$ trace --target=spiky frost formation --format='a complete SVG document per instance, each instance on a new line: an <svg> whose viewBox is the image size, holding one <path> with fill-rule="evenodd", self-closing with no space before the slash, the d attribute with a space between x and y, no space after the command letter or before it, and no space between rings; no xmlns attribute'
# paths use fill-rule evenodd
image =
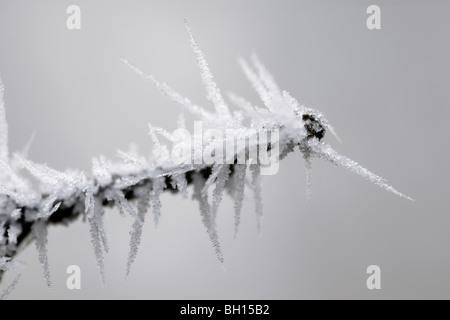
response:
<svg viewBox="0 0 450 320"><path fill-rule="evenodd" d="M160 195L165 189L186 194L188 184L194 184L194 199L199 201L201 218L219 261L224 262L215 219L225 190L231 191L234 196L235 234L238 231L246 181L247 164L238 164L237 160L248 156L246 151L238 146L234 152L223 156L223 162L218 161L212 164L178 164L171 158L171 148L159 139L159 137L173 143L177 138L162 129L149 125L149 134L154 146L152 157L143 157L133 150L129 152L119 151L118 155L121 161L113 161L101 156L92 159L92 174L74 170L58 171L42 164L37 164L26 157L27 151L10 154L8 147L8 128L5 114L3 85L0 80L0 274L8 269L17 251L30 237L34 237L47 284L51 285L47 248L47 228L49 224L68 223L81 215L86 216L89 224L95 256L103 281L105 277L104 268L104 254L108 252L108 236L103 222L104 208L108 206L116 206L122 215L132 217L135 221L132 227L127 269L127 275L137 254L147 210L152 207L156 224L160 221L161 211ZM352 160L339 154L327 144L321 141L326 131L335 132L324 116L318 111L300 105L289 93L280 90L273 77L254 54L249 63L242 59L238 59L244 73L262 100L262 106L255 105L233 93L229 95L230 102L240 109L232 112L215 81L205 57L186 23L190 42L209 101L213 104L213 110L205 110L177 92L168 85L147 74L127 60L122 61L163 94L202 121L204 131L210 128L223 133L228 129L233 129L237 138L247 137L257 130L279 131L279 158L283 159L298 146L306 162L308 199L310 197L312 158L319 158L344 167L392 193L410 199L387 184L384 179L372 173ZM256 214L259 227L262 215L261 176L262 163L254 160L248 164L251 172L250 177L256 203ZM198 150L195 143L187 146L196 154L209 150L220 150L221 146L230 142L226 134L222 138L212 139ZM262 148L257 139L248 139L249 150ZM204 138L194 136L191 143ZM179 123L184 128L184 118L180 118ZM133 205L132 199L137 201L137 211Z"/></svg>

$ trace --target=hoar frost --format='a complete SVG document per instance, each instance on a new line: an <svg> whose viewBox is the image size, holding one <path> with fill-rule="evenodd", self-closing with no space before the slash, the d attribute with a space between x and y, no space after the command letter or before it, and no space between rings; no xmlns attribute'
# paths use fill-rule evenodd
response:
<svg viewBox="0 0 450 320"><path fill-rule="evenodd" d="M74 170L59 171L42 164L38 164L27 158L28 144L22 152L10 154L8 146L8 131L4 103L4 87L0 80L0 275L14 266L13 258L23 244L34 238L45 281L50 287L51 281L47 245L47 229L50 224L68 223L79 216L86 217L89 225L95 257L103 282L105 278L104 256L109 250L108 236L103 219L105 207L116 206L122 216L129 216L133 218L127 268L127 276L137 256L147 212L152 207L155 224L161 223L161 194L167 189L187 196L188 185L193 185L193 198L198 201L201 220L205 227L218 260L224 262L216 222L219 206L226 190L234 196L235 236L239 229L246 185L253 189L257 224L260 229L263 209L261 184L262 164L257 158L248 163L239 163L238 159L250 160L246 150L236 148L231 155L227 154L225 163L218 160L212 164L197 162L190 164L175 163L171 157L171 148L163 141L174 142L177 138L163 129L149 125L149 135L154 145L151 157L140 156L135 149L126 152L118 151L119 161L113 161L101 156L92 159L92 174ZM260 130L278 130L279 160L296 150L300 150L304 159L307 173L307 198L311 198L312 160L318 158L348 169L382 188L399 196L413 200L392 187L382 178L372 173L354 161L337 153L331 146L322 141L326 130L334 134L334 130L323 115L316 110L302 106L287 92L280 90L273 77L254 54L249 63L240 57L239 65L262 101L262 105L256 105L233 93L228 94L229 101L240 110L232 111L215 81L205 57L186 22L191 47L196 58L201 78L206 90L207 97L214 109L204 109L180 94L168 85L147 74L126 59L120 59L130 68L164 95L200 120L205 131L210 129L220 133L232 128L239 136L250 137ZM225 134L221 139L212 140L196 149L195 141L202 137L194 136L185 147L197 155L218 145L226 145L230 142ZM259 143L258 139L248 139L249 150L266 149L275 152L275 145ZM181 128L185 128L184 116L178 122ZM4 296L10 293L7 289Z"/></svg>

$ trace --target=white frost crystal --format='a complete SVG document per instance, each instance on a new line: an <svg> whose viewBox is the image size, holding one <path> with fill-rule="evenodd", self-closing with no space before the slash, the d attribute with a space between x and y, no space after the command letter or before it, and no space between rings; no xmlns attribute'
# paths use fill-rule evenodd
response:
<svg viewBox="0 0 450 320"><path fill-rule="evenodd" d="M202 192L205 186L205 181L200 174L196 173L193 178L194 188L194 199L197 199L199 202L200 211L203 223L206 228L217 257L222 264L224 261L216 225L211 212L211 208L209 203L207 194Z"/></svg>
<svg viewBox="0 0 450 320"><path fill-rule="evenodd" d="M234 168L235 168L234 179L234 197L235 205L234 203L235 217L235 239L238 233L240 224L241 216L241 212L244 200L245 184L245 180L247 168L246 164L236 164Z"/></svg>
<svg viewBox="0 0 450 320"><path fill-rule="evenodd" d="M17 243L17 239L20 234L21 234L22 230L22 228L20 224L15 223L15 224L10 225L9 229L8 230L8 243L16 245Z"/></svg>
<svg viewBox="0 0 450 320"><path fill-rule="evenodd" d="M234 198L235 236L238 233L246 183L246 171L249 164L251 173L251 187L254 193L258 228L260 228L263 210L261 188L261 164L240 145L230 154L226 154L226 164L220 162L218 157L211 163L176 164L170 157L176 146L171 149L159 139L160 136L173 144L177 138L163 129L149 125L149 134L154 146L151 156L139 155L136 147L127 152L118 151L119 161L113 161L101 156L93 158L91 175L75 170L58 171L44 164L38 164L27 158L27 146L24 151L10 155L8 144L8 129L4 105L4 88L0 79L0 275L14 266L10 258L16 254L20 246L30 234L34 237L47 285L51 285L47 248L47 226L53 223L67 223L81 215L88 219L95 258L104 282L104 255L110 249L103 219L105 207L115 205L123 216L131 216L134 220L131 232L130 249L127 265L127 276L137 255L147 211L152 206L156 225L160 220L162 206L160 196L167 189L179 192L186 197L189 183L194 185L194 199L199 201L201 218L220 263L224 261L215 220L225 189L233 190ZM193 114L202 123L203 131L214 130L222 132L232 128L237 135L231 138L226 135L208 141L198 149L195 142L204 137L197 135L182 145L194 154L194 158L216 146L234 144L236 138L248 137L248 151L262 149L253 133L263 130L279 130L279 140L280 160L299 147L304 159L307 173L307 198L311 197L312 159L319 158L346 168L394 194L412 200L386 183L384 179L372 173L354 161L337 153L331 146L321 141L326 130L334 134L333 128L319 111L302 106L287 92L281 91L274 78L254 54L248 64L244 59L238 59L243 71L262 100L262 105L256 105L235 94L228 94L230 100L240 111L230 110L190 29L186 23L190 41L209 100L215 108L206 110L180 94L166 84L145 73L126 59L121 60L163 94ZM178 121L180 128L187 128L183 116ZM251 157L252 163L239 163L239 159Z"/></svg>
<svg viewBox="0 0 450 320"><path fill-rule="evenodd" d="M4 95L5 90L4 87L2 80L0 78L0 159L3 161L7 162L9 158L8 137L8 125L6 119L6 117Z"/></svg>
<svg viewBox="0 0 450 320"><path fill-rule="evenodd" d="M130 250L128 258L126 275L128 276L130 272L131 266L134 262L136 258L138 250L141 240L142 232L146 214L150 206L150 188L146 187L139 187L136 191L138 198L137 209L138 207L138 216L136 217L132 227L132 231L130 233L131 237L130 244Z"/></svg>
<svg viewBox="0 0 450 320"><path fill-rule="evenodd" d="M259 231L261 231L261 221L263 214L262 192L261 185L261 169L259 165L253 164L254 165L250 165L250 170L252 173L252 184L254 192L255 210L257 218L257 226Z"/></svg>
<svg viewBox="0 0 450 320"><path fill-rule="evenodd" d="M17 269L23 267L25 264L21 262L17 261L12 261L12 259L8 257L1 257L0 260L0 271L5 271Z"/></svg>
<svg viewBox="0 0 450 320"><path fill-rule="evenodd" d="M153 209L155 225L158 225L160 220L162 204L161 205L160 197L163 192L166 185L164 179L165 178L155 178L153 181L152 187L150 193L150 199Z"/></svg>
<svg viewBox="0 0 450 320"><path fill-rule="evenodd" d="M191 31L189 24L186 21L186 25L188 32L189 36L191 45L197 60L201 76L207 92L207 99L212 102L216 110L217 116L222 118L224 121L230 119L231 117L230 113L221 93L214 80L212 74L206 61L203 53L200 49Z"/></svg>
<svg viewBox="0 0 450 320"><path fill-rule="evenodd" d="M187 186L188 184L186 179L185 174L176 174L171 177L172 186L173 188L177 188L178 190L182 195L185 199L187 196Z"/></svg>
<svg viewBox="0 0 450 320"><path fill-rule="evenodd" d="M39 260L44 272L44 278L46 281L48 287L51 287L52 285L49 266L47 245L48 241L47 239L48 233L47 227L45 221L41 220L37 220L33 225L33 233L35 240L36 247L38 252Z"/></svg>
<svg viewBox="0 0 450 320"><path fill-rule="evenodd" d="M213 192L213 198L211 210L213 221L215 221L215 220L219 206L222 200L225 189L226 184L229 178L230 173L231 173L228 165L224 165L220 170L217 177L216 184L215 188Z"/></svg>
<svg viewBox="0 0 450 320"><path fill-rule="evenodd" d="M104 211L102 206L98 199L95 199L95 202L91 208L92 212L92 217L89 217L88 220L90 226L91 240L94 249L94 253L100 273L101 278L103 283L105 283L104 252L107 252L108 249L106 239L106 235L104 229L102 218Z"/></svg>

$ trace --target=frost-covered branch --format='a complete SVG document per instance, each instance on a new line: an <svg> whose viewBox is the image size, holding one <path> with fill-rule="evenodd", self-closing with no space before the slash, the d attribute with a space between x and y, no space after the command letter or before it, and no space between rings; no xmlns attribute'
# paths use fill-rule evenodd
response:
<svg viewBox="0 0 450 320"><path fill-rule="evenodd" d="M118 151L119 161L113 161L101 156L92 159L92 173L75 170L59 171L28 159L25 151L10 155L8 148L8 129L5 115L3 86L0 81L0 275L11 267L18 251L34 239L47 284L51 286L50 263L47 253L47 227L54 224L68 224L83 215L88 221L96 260L104 282L104 254L110 250L103 219L106 207L116 207L121 215L134 218L131 235L127 267L127 276L137 255L144 223L149 220L146 216L149 209L153 210L153 221L158 224L161 214L160 196L166 190L186 196L188 186L193 185L193 198L199 202L200 215L218 259L222 264L224 259L221 249L216 223L217 212L226 190L234 197L235 235L238 233L245 189L248 183L254 194L258 227L260 227L262 214L261 177L268 163L261 158L261 154L270 153L272 160L281 160L298 148L304 157L307 173L307 195L310 196L312 158L319 158L344 167L394 194L411 199L387 184L385 180L346 157L340 155L327 144L321 141L327 131L334 132L324 115L315 110L302 106L286 92L281 91L272 76L254 54L248 64L244 59L239 60L243 71L262 100L263 106L257 106L230 92L229 99L239 110L232 110L221 93L213 77L204 55L187 25L190 43L196 57L201 77L206 89L208 99L214 106L214 110L206 110L184 97L166 84L145 73L129 61L122 59L124 63L163 94L199 119L208 138L194 134L187 139L181 134L186 132L183 118L178 122L184 131L169 133L162 129L149 124L149 134L154 145L152 157L145 157L134 151ZM181 152L189 154L181 163L175 155ZM263 139L259 132L268 133L272 140ZM169 146L164 140L174 144Z"/></svg>

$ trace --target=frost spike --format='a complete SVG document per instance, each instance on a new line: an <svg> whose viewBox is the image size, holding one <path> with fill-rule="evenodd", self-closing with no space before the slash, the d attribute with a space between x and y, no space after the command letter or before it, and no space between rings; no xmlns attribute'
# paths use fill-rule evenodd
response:
<svg viewBox="0 0 450 320"><path fill-rule="evenodd" d="M203 194L202 190L205 182L204 178L198 173L193 174L194 192L194 198L199 201L200 210L203 223L206 228L214 249L217 257L219 261L223 264L224 260L220 245L219 238L215 224L212 219L210 206L208 202L208 198L207 194Z"/></svg>
<svg viewBox="0 0 450 320"><path fill-rule="evenodd" d="M186 120L183 112L182 112L178 115L177 124L178 128L182 129L186 129Z"/></svg>
<svg viewBox="0 0 450 320"><path fill-rule="evenodd" d="M244 110L247 115L252 116L256 114L256 111L254 106L248 101L232 92L229 92L228 95L229 100L236 106Z"/></svg>
<svg viewBox="0 0 450 320"><path fill-rule="evenodd" d="M138 202L137 206L138 210L138 216L135 220L133 224L132 229L130 233L131 237L130 242L130 249L127 264L126 277L128 277L133 263L135 261L141 240L142 232L145 221L145 217L148 210L150 206L150 187L144 187L137 190Z"/></svg>
<svg viewBox="0 0 450 320"><path fill-rule="evenodd" d="M102 242L97 245L101 248L107 253L109 252L109 244L106 230L104 226L103 215L103 207L98 207L99 203L97 203L97 207L95 204L96 200L93 194L92 188L88 188L85 193L85 212L89 220L90 225L91 229L91 236L93 232L97 232L98 236L101 241ZM95 236L92 236L92 241L94 245L94 240Z"/></svg>
<svg viewBox="0 0 450 320"><path fill-rule="evenodd" d="M19 274L8 287L9 288L5 289L0 297L0 300L6 300L8 297L14 290L16 286L20 280L20 279L22 275L23 274Z"/></svg>
<svg viewBox="0 0 450 320"><path fill-rule="evenodd" d="M228 119L230 118L230 113L227 105L224 100L219 88L218 88L216 83L205 58L203 53L199 47L193 35L190 27L187 21L185 21L186 28L189 35L190 41L191 46L196 57L202 80L207 92L207 99L213 103L217 113L218 117L224 117Z"/></svg>
<svg viewBox="0 0 450 320"><path fill-rule="evenodd" d="M13 244L16 245L17 243L17 237L21 234L22 230L22 228L20 224L11 224L8 230L8 240L9 244Z"/></svg>
<svg viewBox="0 0 450 320"><path fill-rule="evenodd" d="M1 257L0 260L0 272L2 271L6 271L13 270L24 267L25 265L25 263L18 261L14 261L9 257Z"/></svg>
<svg viewBox="0 0 450 320"><path fill-rule="evenodd" d="M6 229L5 227L6 221L0 221L0 246L2 246L6 244L6 240L5 233Z"/></svg>
<svg viewBox="0 0 450 320"><path fill-rule="evenodd" d="M206 181L202 190L202 195L206 195L209 189L216 180L221 170L224 166L225 165L221 164L215 163L212 168L212 172L211 173Z"/></svg>
<svg viewBox="0 0 450 320"><path fill-rule="evenodd" d="M251 56L251 61L258 72L260 78L262 82L266 87L273 98L277 97L275 96L280 96L281 92L272 75L265 67L261 62L258 57L254 52Z"/></svg>
<svg viewBox="0 0 450 320"><path fill-rule="evenodd" d="M267 109L272 112L271 106L270 95L258 77L243 58L238 58L238 62L245 75L252 85L255 91L257 92Z"/></svg>
<svg viewBox="0 0 450 320"><path fill-rule="evenodd" d="M174 189L176 188L182 194L183 198L186 198L187 196L187 182L185 174L183 173L184 174L180 174L172 175L171 180L171 184Z"/></svg>
<svg viewBox="0 0 450 320"><path fill-rule="evenodd" d="M257 223L258 231L261 231L261 221L263 214L262 194L261 185L261 173L260 166L256 164L251 164L250 166L250 170L252 173L252 185L254 190L254 194L255 208L257 219Z"/></svg>
<svg viewBox="0 0 450 320"><path fill-rule="evenodd" d="M4 86L2 81L0 77L0 159L6 162L9 162L9 158L8 135L8 125L6 120L6 116L4 98Z"/></svg>
<svg viewBox="0 0 450 320"><path fill-rule="evenodd" d="M411 198L398 191L388 184L385 181L382 177L376 175L360 165L356 162L338 153L332 148L328 144L321 142L316 143L318 144L310 144L316 156L320 157L333 163L344 167L348 169L354 173L372 182L382 188L398 196L403 197L409 200L413 201L415 200Z"/></svg>
<svg viewBox="0 0 450 320"><path fill-rule="evenodd" d="M21 155L25 158L29 157L28 156L29 150L30 150L35 138L36 134L36 132L33 132L30 137L29 139L21 151Z"/></svg>
<svg viewBox="0 0 450 320"><path fill-rule="evenodd" d="M155 127L150 124L149 123L149 128L150 130L149 134L152 135L152 133L150 133L150 132L154 131L152 132L159 134L165 138L169 141L173 141L173 139L172 134L168 132L168 131L163 128L159 127Z"/></svg>
<svg viewBox="0 0 450 320"><path fill-rule="evenodd" d="M342 139L340 137L337 133L333 126L329 125L328 124L328 129L335 138L339 143L342 143Z"/></svg>
<svg viewBox="0 0 450 320"><path fill-rule="evenodd" d="M234 236L236 240L239 230L240 223L241 217L241 212L243 204L244 199L245 185L245 178L247 169L247 165L243 164L236 164L234 167L235 172L234 173L234 179L235 185L234 196L235 204L234 202L235 224L235 234Z"/></svg>
<svg viewBox="0 0 450 320"><path fill-rule="evenodd" d="M88 216L92 218L94 214L94 208L95 204L94 201L95 201L92 188L90 186L85 192L85 213L89 215Z"/></svg>
<svg viewBox="0 0 450 320"><path fill-rule="evenodd" d="M288 91L283 91L282 93L283 99L289 107L291 107L292 110L295 116L301 116L304 112L304 106L301 106L296 99L291 96Z"/></svg>
<svg viewBox="0 0 450 320"><path fill-rule="evenodd" d="M127 60L122 58L120 60L130 67L130 68L145 80L151 84L164 95L168 97L173 101L179 104L184 107L190 112L199 116L205 120L213 120L213 116L202 108L198 106L193 103L187 98L182 96L165 83L161 83L153 76L145 73Z"/></svg>
<svg viewBox="0 0 450 320"><path fill-rule="evenodd" d="M306 197L308 204L311 200L312 196L312 162L310 156L311 155L304 155L305 164L306 174Z"/></svg>
<svg viewBox="0 0 450 320"><path fill-rule="evenodd" d="M15 209L10 213L10 217L14 220L18 220L21 217L22 213L22 209L18 208L19 209Z"/></svg>
<svg viewBox="0 0 450 320"><path fill-rule="evenodd" d="M48 287L52 287L51 279L48 260L47 244L48 242L47 235L48 237L48 232L46 224L44 220L38 219L40 220L35 221L32 227L33 234L35 239L35 242L38 253L40 263L43 269L44 278Z"/></svg>
<svg viewBox="0 0 450 320"><path fill-rule="evenodd" d="M166 161L169 157L169 152L167 146L162 144L161 143L157 135L157 133L164 135L161 130L163 130L163 129L155 127L148 123L149 131L148 133L150 136L154 146L153 153L155 156L157 161ZM167 134L168 136L172 136L168 133ZM171 139L170 137L169 140Z"/></svg>
<svg viewBox="0 0 450 320"><path fill-rule="evenodd" d="M25 154L18 154L9 161L8 134L5 116L3 87L0 82L0 172L2 176L0 191L2 212L0 222L0 257L14 256L31 233L35 233L36 244L47 281L49 282L47 250L47 223L64 223L83 211L83 200L90 226L96 259L104 282L103 251L108 251L107 239L103 221L104 207L114 204L124 216L126 210L135 218L129 258L129 266L134 261L142 230L143 216L134 212L124 195L140 198L135 192L144 186L151 188L146 193L154 205L155 221L159 221L161 204L160 195L164 189L166 179L180 175L170 183L183 192L188 182L194 182L194 198L199 199L201 216L219 260L223 262L215 219L217 209L222 197L224 183L231 189L233 181L222 181L229 178L226 167L215 164L208 180L203 176L211 169L211 165L199 164L177 166L166 156L151 162L132 151L128 154L119 153L126 162L113 163L101 156L93 161L92 178L86 177L83 173L71 170L60 172L43 165L27 160ZM204 110L183 97L168 86L147 75L125 60L121 60L161 92L200 117L208 127L224 130L229 128L236 129L239 137L252 133L253 129L280 129L281 160L297 146L304 144L303 153L308 152L306 159L307 174L310 185L310 156L319 157L347 168L393 193L410 199L389 186L386 181L363 168L353 161L336 153L333 149L313 138L316 129L306 128L301 116L310 114L319 127L332 131L331 127L320 112L301 106L285 92L283 101L279 95L279 89L270 74L256 57L252 57L252 65L248 66L244 59L239 62L267 108L254 107L245 101L237 101L250 115L249 119L244 119L241 111L231 113L224 101L201 51L187 25L192 46L197 57L203 82L215 109L215 113ZM258 224L260 229L262 210L260 166L252 165L252 182L253 186ZM235 196L235 224L238 231L242 204L242 192ZM63 216L69 217L63 221L46 221L62 202ZM38 182L21 176L20 168L26 168ZM216 183L211 206L208 200L209 187ZM12 216L8 214L21 207L24 213L17 212ZM152 138L157 137L158 128L153 128ZM247 181L239 181L242 185L237 187L243 190ZM237 156L246 155L245 150L239 150ZM167 131L159 132L171 140ZM14 229L22 225L22 233ZM160 151L164 151L166 146L160 144ZM207 142L214 145L224 141ZM244 120L249 120L249 125L243 125ZM236 160L234 155L226 158ZM34 224L30 231L29 225Z"/></svg>

